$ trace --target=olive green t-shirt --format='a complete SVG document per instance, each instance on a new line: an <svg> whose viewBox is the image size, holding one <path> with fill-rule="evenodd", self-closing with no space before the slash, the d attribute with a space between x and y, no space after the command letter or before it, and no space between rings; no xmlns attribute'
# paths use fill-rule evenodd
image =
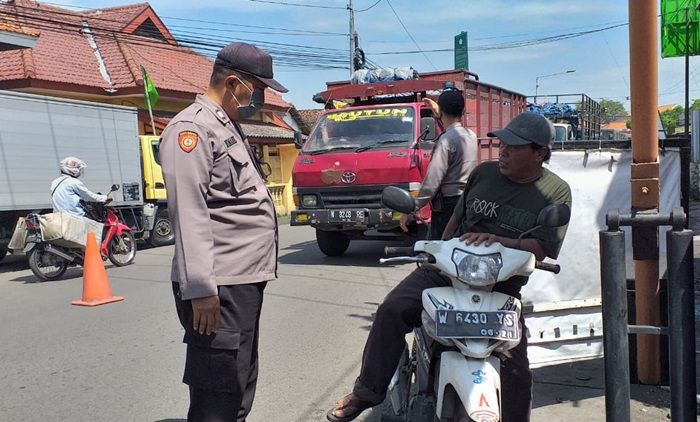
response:
<svg viewBox="0 0 700 422"><path fill-rule="evenodd" d="M467 182L464 192L455 208L454 214L461 222L454 236L458 236L468 232L487 233L509 238L517 238L522 233L536 226L536 222L539 212L549 204L566 204L571 207L571 193L569 185L554 173L544 167L540 178L530 183L521 184L511 181L501 174L497 162L484 162L472 171ZM549 258L557 259L568 226L556 228L539 228L526 237L537 239ZM520 289L528 280L524 277L515 277L509 281L498 284L494 290L518 297Z"/></svg>

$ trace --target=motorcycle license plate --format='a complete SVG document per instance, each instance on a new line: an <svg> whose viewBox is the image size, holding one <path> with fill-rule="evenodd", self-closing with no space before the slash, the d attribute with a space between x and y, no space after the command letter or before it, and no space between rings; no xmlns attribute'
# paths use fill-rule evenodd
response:
<svg viewBox="0 0 700 422"><path fill-rule="evenodd" d="M493 311L481 312L446 310L436 310L435 320L436 322L436 333L438 337L447 338L484 338L502 340L519 340L520 336L517 311Z"/></svg>
<svg viewBox="0 0 700 422"><path fill-rule="evenodd" d="M365 210L329 210L329 222L336 223L340 222L341 223L346 222L350 223L359 222L364 222L366 215Z"/></svg>

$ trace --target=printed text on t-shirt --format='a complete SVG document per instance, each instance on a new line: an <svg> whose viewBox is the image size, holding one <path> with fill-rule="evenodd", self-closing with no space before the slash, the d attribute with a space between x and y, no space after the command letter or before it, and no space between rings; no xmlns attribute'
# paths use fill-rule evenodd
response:
<svg viewBox="0 0 700 422"><path fill-rule="evenodd" d="M474 198L469 208L472 212L476 214L480 214L489 218L493 218L494 219L498 218L498 208L501 206L495 202L496 201L491 202Z"/></svg>

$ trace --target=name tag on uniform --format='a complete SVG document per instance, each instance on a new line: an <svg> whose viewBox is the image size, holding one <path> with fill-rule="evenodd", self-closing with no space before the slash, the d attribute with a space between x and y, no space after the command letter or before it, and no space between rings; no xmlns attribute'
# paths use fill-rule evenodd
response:
<svg viewBox="0 0 700 422"><path fill-rule="evenodd" d="M238 141L234 138L236 137L230 137L224 141L226 146L229 147L230 147L236 144L237 142Z"/></svg>

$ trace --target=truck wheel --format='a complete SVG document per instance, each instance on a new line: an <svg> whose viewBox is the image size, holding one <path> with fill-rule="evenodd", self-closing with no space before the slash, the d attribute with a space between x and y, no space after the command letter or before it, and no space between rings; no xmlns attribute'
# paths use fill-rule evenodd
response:
<svg viewBox="0 0 700 422"><path fill-rule="evenodd" d="M149 243L155 247L173 244L175 236L172 225L169 219L169 215L167 209L159 211L156 215L156 218L153 230L151 232L149 238Z"/></svg>
<svg viewBox="0 0 700 422"><path fill-rule="evenodd" d="M319 248L325 255L333 257L342 255L348 248L351 240L344 233L337 231L325 231L316 229L316 237Z"/></svg>

